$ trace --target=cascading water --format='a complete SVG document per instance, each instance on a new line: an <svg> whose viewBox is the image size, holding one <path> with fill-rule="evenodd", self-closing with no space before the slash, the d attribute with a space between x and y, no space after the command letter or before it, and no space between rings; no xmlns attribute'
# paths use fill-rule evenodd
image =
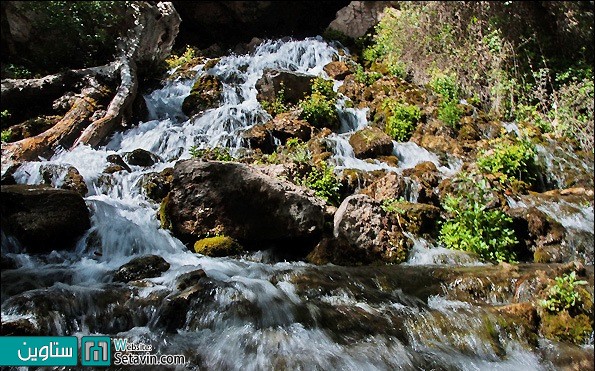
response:
<svg viewBox="0 0 595 371"><path fill-rule="evenodd" d="M202 64L197 67L197 75L208 72L219 76L224 83L223 104L189 119L182 114L181 105L194 81L172 81L145 97L151 120L118 134L104 147L93 149L83 146L57 154L48 160L27 163L13 175L18 183L42 183L41 171L51 166L59 169L50 180L56 187L68 165L78 168L90 191L85 200L92 213L92 227L80 240L74 252L54 252L46 256L25 255L9 236L2 235L2 250L17 261L19 268L2 272L2 321L27 320L53 334L105 334L150 343L162 354L186 354L186 368L219 370L306 369L368 370L385 369L446 369L450 370L513 369L539 370L553 368L519 336L486 334L486 328L497 322L481 307L446 299L440 281L431 279L434 268L448 269L451 265L477 265L477 261L453 258L448 252L418 240L409 263L399 266L345 268L330 265L319 267L299 262L260 263L249 259L212 258L190 253L184 245L160 226L156 216L158 206L146 197L142 189L143 176L172 166L176 160L190 157L189 148L223 146L236 150L242 147L241 132L270 118L256 100L255 83L266 67L323 76L322 67L339 53L319 38L300 41L266 41L251 54L226 56L207 72ZM394 143L394 154L401 160L398 168L356 160L348 142L349 134L367 125L365 111L340 107L341 132L330 136L337 170L348 169L401 171L423 161L433 161L445 175L458 167L442 167L435 155L411 143ZM171 265L165 275L128 286L112 282L113 271L136 256L159 254ZM139 147L159 155L162 161L150 167L131 166L131 171L104 176L107 155L122 155ZM193 292L180 287L180 277L186 274L203 275Z"/></svg>

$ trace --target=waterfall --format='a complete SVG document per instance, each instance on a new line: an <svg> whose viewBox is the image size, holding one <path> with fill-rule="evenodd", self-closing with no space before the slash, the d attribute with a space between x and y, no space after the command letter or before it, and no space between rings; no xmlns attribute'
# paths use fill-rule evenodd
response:
<svg viewBox="0 0 595 371"><path fill-rule="evenodd" d="M157 216L159 205L147 198L142 188L143 176L172 166L176 161L190 157L189 149L223 146L237 152L243 145L241 133L271 118L257 102L255 84L268 67L323 77L323 66L339 56L339 51L319 38L300 40L271 40L263 42L251 55L226 55L206 72L203 65L197 66L195 79L174 80L145 96L150 119L112 137L107 145L96 149L86 146L56 153L51 159L28 162L13 175L19 184L42 184L42 170L54 167L50 183L58 188L68 166L77 167L90 191L84 200L91 211L91 227L72 252L55 251L47 256L26 255L10 237L2 234L2 250L17 262L19 269L2 271L2 322L26 320L57 335L112 335L151 343L161 354L185 354L189 368L220 370L306 369L343 370L440 369L473 370L548 369L552 367L519 336L488 335L485 329L497 322L485 308L446 298L440 279L432 275L436 268L446 273L453 266L480 266L478 262L417 238L410 260L401 266L363 267L314 266L303 262L262 263L250 255L239 259L206 257L192 253L168 231L160 228ZM368 125L365 110L345 107L344 100L337 100L341 129L328 137L337 173L345 169L402 171L425 161L433 162L445 178L460 170L460 163L443 164L436 155L415 144L394 142L393 154L400 160L397 167L380 162L368 162L355 158L349 142L350 135ZM195 80L207 72L223 80L223 103L190 118L182 114L181 105ZM128 286L112 282L114 270L133 258L149 254L161 255L171 266L162 276ZM131 166L131 172L120 171L108 177L103 172L109 155L122 155L139 147L158 155L162 160L149 167ZM179 278L201 269L205 272L196 291L180 297ZM34 309L38 306L51 308L45 319ZM558 210L544 205L544 211L555 214ZM592 205L588 219L593 222ZM574 223L571 214L566 223ZM180 307L167 307L174 302Z"/></svg>

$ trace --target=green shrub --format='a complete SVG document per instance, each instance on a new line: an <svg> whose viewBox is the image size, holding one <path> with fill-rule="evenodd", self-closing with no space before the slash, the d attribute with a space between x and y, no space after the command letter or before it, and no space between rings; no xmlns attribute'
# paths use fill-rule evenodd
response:
<svg viewBox="0 0 595 371"><path fill-rule="evenodd" d="M457 101L451 100L449 101L445 101L440 103L438 107L438 114L437 112L438 119L445 123L446 125L455 129L458 129L459 125L463 112L459 107Z"/></svg>
<svg viewBox="0 0 595 371"><path fill-rule="evenodd" d="M452 75L437 74L430 82L429 84L433 91L438 94L442 97L443 101L459 101L461 93L456 81L456 78Z"/></svg>
<svg viewBox="0 0 595 371"><path fill-rule="evenodd" d="M355 77L355 81L359 83L366 84L364 85L369 86L371 85L382 77L382 74L378 72L366 71L364 69L361 65L356 66Z"/></svg>
<svg viewBox="0 0 595 371"><path fill-rule="evenodd" d="M381 204L381 208L386 212L388 213L399 214L404 214L406 210L401 207L402 203L406 201L402 197L398 199L394 198L384 199Z"/></svg>
<svg viewBox="0 0 595 371"><path fill-rule="evenodd" d="M38 68L42 70L55 71L65 66L74 67L90 66L102 64L111 59L115 51L116 43L119 36L120 25L130 2L124 1L29 1L23 3L23 9L38 15L33 18L32 32L43 37L47 35L60 42L48 42L44 39L34 47L18 56L28 68Z"/></svg>
<svg viewBox="0 0 595 371"><path fill-rule="evenodd" d="M504 180L511 178L524 181L530 183L535 180L536 165L535 161L536 151L535 146L528 140L515 137L506 136L493 139L488 142L490 149L481 151L477 159L477 164L480 170L487 173L498 174Z"/></svg>
<svg viewBox="0 0 595 371"><path fill-rule="evenodd" d="M512 219L500 210L487 208L488 204L493 201L493 196L488 187L487 181L483 178L476 182L470 177L463 174L461 178L463 187L459 188L455 195L446 195L442 205L450 216L442 224L439 236L440 240L447 248L467 251L475 253L484 261L509 262L515 261L516 255L512 249L518 242L511 227Z"/></svg>
<svg viewBox="0 0 595 371"><path fill-rule="evenodd" d="M165 60L168 69L172 69L183 66L191 64L196 65L198 62L198 57L195 48L188 46L187 45L185 51L179 56L173 53Z"/></svg>
<svg viewBox="0 0 595 371"><path fill-rule="evenodd" d="M336 99L337 93L333 89L334 84L332 80L328 80L318 77L313 80L311 88L311 93L318 93L324 96L328 99Z"/></svg>
<svg viewBox="0 0 595 371"><path fill-rule="evenodd" d="M235 159L231 154L229 149L224 147L204 148L200 149L196 146L192 146L189 151L192 157L201 159L205 160L224 161L234 161Z"/></svg>
<svg viewBox="0 0 595 371"><path fill-rule="evenodd" d="M400 142L408 141L416 127L418 122L421 117L421 111L418 106L400 103L390 98L388 98L382 103L381 108L388 112L388 116L386 119L385 132L394 139Z"/></svg>
<svg viewBox="0 0 595 371"><path fill-rule="evenodd" d="M316 195L324 200L328 203L334 205L338 205L340 197L340 183L334 173L334 168L325 162L321 162L315 166L301 178L295 180L296 183L314 190Z"/></svg>
<svg viewBox="0 0 595 371"><path fill-rule="evenodd" d="M338 116L336 111L334 99L330 99L318 92L314 92L309 96L299 102L299 106L302 110L300 118L305 120L314 126L319 127L325 126L338 120Z"/></svg>
<svg viewBox="0 0 595 371"><path fill-rule="evenodd" d="M12 137L12 133L11 129L6 129L8 130L2 130L1 135L1 142L10 142Z"/></svg>
<svg viewBox="0 0 595 371"><path fill-rule="evenodd" d="M555 313L563 311L563 310L574 311L578 310L583 304L583 299L577 289L578 286L587 284L587 281L577 280L576 275L574 271L569 274L565 274L555 278L555 284L550 286L546 298L539 303L542 307L550 312Z"/></svg>
<svg viewBox="0 0 595 371"><path fill-rule="evenodd" d="M260 103L264 110L272 116L289 111L290 105L286 103L285 94L285 90L283 85L278 92L273 102L265 101L261 101Z"/></svg>
<svg viewBox="0 0 595 371"><path fill-rule="evenodd" d="M287 140L285 145L286 153L290 160L296 163L305 163L309 162L312 158L307 143L304 143L301 139L295 138L291 138Z"/></svg>

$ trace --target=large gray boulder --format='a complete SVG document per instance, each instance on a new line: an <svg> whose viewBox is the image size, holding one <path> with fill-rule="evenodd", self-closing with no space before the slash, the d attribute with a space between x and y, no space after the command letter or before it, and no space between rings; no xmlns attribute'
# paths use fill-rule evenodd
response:
<svg viewBox="0 0 595 371"><path fill-rule="evenodd" d="M175 164L171 191L162 203L162 220L166 219L174 235L186 242L195 242L198 238L215 235L224 235L242 242L277 241L290 239L314 238L322 232L324 221L324 202L312 195L306 190L286 181L271 177L245 164L229 162L186 160Z"/></svg>
<svg viewBox="0 0 595 371"><path fill-rule="evenodd" d="M280 91L283 90L284 103L289 103L296 104L307 95L311 93L311 84L314 77L312 76L299 73L272 69L265 69L262 77L256 82L256 88L258 92L257 97L258 101L265 101L272 102L279 97Z"/></svg>
<svg viewBox="0 0 595 371"><path fill-rule="evenodd" d="M3 185L1 189L2 201L0 205L2 229L7 235L11 235L17 238L27 252L32 253L46 253L55 250L65 250L73 248L77 240L90 226L89 211L81 195L74 191L34 185Z"/></svg>

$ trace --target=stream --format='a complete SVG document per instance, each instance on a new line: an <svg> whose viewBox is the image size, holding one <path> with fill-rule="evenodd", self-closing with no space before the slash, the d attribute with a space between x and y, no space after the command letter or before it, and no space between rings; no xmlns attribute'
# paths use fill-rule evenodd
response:
<svg viewBox="0 0 595 371"><path fill-rule="evenodd" d="M326 77L323 66L339 57L338 49L319 38L300 40L267 40L250 54L225 56L208 71L198 64L195 79L167 81L164 86L145 96L150 119L114 136L107 145L97 149L81 146L55 154L52 158L23 164L13 176L19 184L44 184L43 173L51 168L53 186L59 187L69 166L76 166L90 190L84 200L91 211L91 226L72 252L57 249L48 255L26 255L12 238L2 233L2 252L16 261L19 268L2 271L2 322L26 319L56 335L108 335L147 343L162 354L185 354L187 363L177 369L234 370L549 370L557 367L551 355L560 349L540 338L538 348L528 342L522 331L502 330L495 315L484 305L454 300L448 293L445 278L451 270L485 270L487 266L468 255L446 249L414 236L414 246L407 263L397 266L346 267L271 260L266 251L247 253L239 259L207 257L193 253L161 226L156 215L160 206L143 194L143 176L171 167L179 160L190 158L189 148L227 147L239 154L246 145L241 133L271 118L257 101L255 84L267 67ZM400 172L426 160L435 163L442 177L451 177L462 168L456 157L444 163L438 156L412 143L394 143L393 154L400 158L398 167L356 159L348 141L350 134L367 125L365 109L346 108L341 98L337 103L342 127L328 138L336 173L350 168L365 171L382 170ZM537 207L577 234L569 243L583 244L581 237L593 242L593 205L565 205L550 200ZM207 72L223 80L223 104L188 119L180 109L196 78ZM113 272L136 256L158 254L172 266L161 276L133 286L112 282ZM101 173L109 165L106 156L127 153L140 147L161 157L152 167L130 166L132 171L108 175ZM192 291L180 286L181 278L192 274L199 278ZM593 352L593 340L579 348ZM534 201L526 199L509 202L526 205ZM416 195L411 193L407 200L416 202ZM513 297L504 295L503 304ZM495 300L490 305L502 304Z"/></svg>

